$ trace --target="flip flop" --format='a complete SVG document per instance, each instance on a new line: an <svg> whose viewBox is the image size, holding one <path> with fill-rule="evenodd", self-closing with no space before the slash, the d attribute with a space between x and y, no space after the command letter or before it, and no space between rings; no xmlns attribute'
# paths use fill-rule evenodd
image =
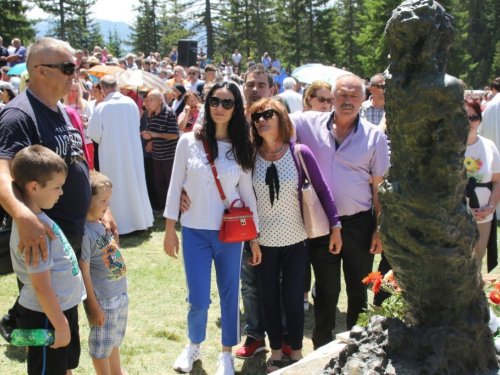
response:
<svg viewBox="0 0 500 375"><path fill-rule="evenodd" d="M269 373L271 373L280 369L284 366L283 365L282 361L269 359L266 363L266 371ZM276 368L277 369L272 369L272 368Z"/></svg>

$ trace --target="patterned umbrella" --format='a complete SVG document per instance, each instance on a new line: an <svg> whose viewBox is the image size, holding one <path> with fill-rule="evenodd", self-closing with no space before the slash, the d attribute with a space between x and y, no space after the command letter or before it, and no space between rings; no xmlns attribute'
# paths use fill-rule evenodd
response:
<svg viewBox="0 0 500 375"><path fill-rule="evenodd" d="M151 73L140 70L123 70L114 74L117 80L118 85L123 88L130 89L138 91L149 91L155 89L157 89L164 93L174 93L173 89L168 85L161 79L155 75Z"/></svg>

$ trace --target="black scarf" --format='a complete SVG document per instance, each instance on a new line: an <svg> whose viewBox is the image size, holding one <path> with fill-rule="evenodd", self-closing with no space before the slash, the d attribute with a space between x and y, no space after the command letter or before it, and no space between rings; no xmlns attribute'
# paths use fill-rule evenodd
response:
<svg viewBox="0 0 500 375"><path fill-rule="evenodd" d="M271 205L272 207L274 203L275 189L276 191L276 198L279 199L279 180L277 171L276 167L273 162L268 168L267 167L265 182L267 183L265 184L269 186L269 191L270 197Z"/></svg>

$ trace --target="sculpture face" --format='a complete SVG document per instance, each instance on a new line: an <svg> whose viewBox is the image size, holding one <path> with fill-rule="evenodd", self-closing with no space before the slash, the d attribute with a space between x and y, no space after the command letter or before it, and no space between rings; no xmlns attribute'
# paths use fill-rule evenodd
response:
<svg viewBox="0 0 500 375"><path fill-rule="evenodd" d="M385 31L388 40L391 46L390 51L391 60L406 60L410 63L424 64L428 70L444 72L446 66L448 50L454 42L454 27L453 29L454 18L445 12L445 9L437 2L433 0L409 0L401 4L393 13L387 24Z"/></svg>

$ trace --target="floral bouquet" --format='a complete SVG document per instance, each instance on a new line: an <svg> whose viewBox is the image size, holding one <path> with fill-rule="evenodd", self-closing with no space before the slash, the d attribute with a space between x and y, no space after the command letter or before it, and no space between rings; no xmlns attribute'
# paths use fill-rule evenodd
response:
<svg viewBox="0 0 500 375"><path fill-rule="evenodd" d="M488 299L490 310L490 320L488 325L494 335L495 349L496 347L497 352L500 352L500 332L499 328L500 324L500 319L497 317L500 316L500 281L494 279L484 278L484 289Z"/></svg>
<svg viewBox="0 0 500 375"><path fill-rule="evenodd" d="M380 272L373 272L361 281L367 285L371 284L373 293L378 293L381 289L391 294L392 295L382 303L380 307L369 303L364 312L359 315L357 325L362 327L367 326L371 317L378 315L388 317L398 318L407 324L406 313L408 308L406 303L401 296L401 290L394 278L393 270L382 276Z"/></svg>

